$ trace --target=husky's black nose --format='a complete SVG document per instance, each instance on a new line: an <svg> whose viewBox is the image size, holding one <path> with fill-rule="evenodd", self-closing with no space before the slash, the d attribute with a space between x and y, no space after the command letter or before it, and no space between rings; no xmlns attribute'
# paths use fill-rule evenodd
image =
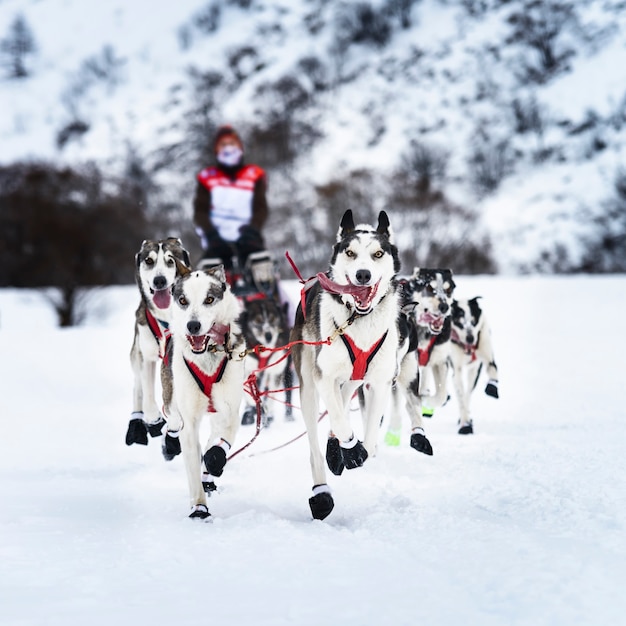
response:
<svg viewBox="0 0 626 626"><path fill-rule="evenodd" d="M191 335L197 335L200 331L201 327L201 323L197 321L193 320L187 323L187 328L188 330Z"/></svg>
<svg viewBox="0 0 626 626"><path fill-rule="evenodd" d="M359 284L366 284L370 281L371 277L371 272L365 269L361 269L356 271L356 279Z"/></svg>
<svg viewBox="0 0 626 626"><path fill-rule="evenodd" d="M466 340L468 344L473 344L474 342L474 337L472 333L470 332L468 332L466 336Z"/></svg>
<svg viewBox="0 0 626 626"><path fill-rule="evenodd" d="M268 331L266 331L265 334L265 341L268 342L272 339L272 332Z"/></svg>
<svg viewBox="0 0 626 626"><path fill-rule="evenodd" d="M439 304L439 311L443 314L444 314L449 310L449 306L445 301L441 301Z"/></svg>
<svg viewBox="0 0 626 626"><path fill-rule="evenodd" d="M156 290L160 290L164 289L167 285L167 281L165 277L160 275L158 275L153 279L153 283L154 287Z"/></svg>

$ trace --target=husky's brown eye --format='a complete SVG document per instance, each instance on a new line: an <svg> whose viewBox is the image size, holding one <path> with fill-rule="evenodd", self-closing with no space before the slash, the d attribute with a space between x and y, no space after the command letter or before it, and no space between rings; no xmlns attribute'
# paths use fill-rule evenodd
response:
<svg viewBox="0 0 626 626"><path fill-rule="evenodd" d="M346 250L346 256L350 257L348 258L352 258L356 257L356 254L351 250Z"/></svg>
<svg viewBox="0 0 626 626"><path fill-rule="evenodd" d="M179 304L182 306L187 306L188 304L188 302L184 295L181 295L178 299Z"/></svg>
<svg viewBox="0 0 626 626"><path fill-rule="evenodd" d="M168 258L166 262L169 267L170 265L170 267L174 265L174 261L171 257L169 258Z"/></svg>
<svg viewBox="0 0 626 626"><path fill-rule="evenodd" d="M147 257L145 261L146 265L151 266L154 264L154 260L150 257Z"/></svg>
<svg viewBox="0 0 626 626"><path fill-rule="evenodd" d="M207 296L204 301L205 306L206 305L209 305L213 303L215 299L213 296Z"/></svg>
<svg viewBox="0 0 626 626"><path fill-rule="evenodd" d="M379 250L373 254L373 256L375 259L379 259L383 257L383 253L384 254L382 250Z"/></svg>

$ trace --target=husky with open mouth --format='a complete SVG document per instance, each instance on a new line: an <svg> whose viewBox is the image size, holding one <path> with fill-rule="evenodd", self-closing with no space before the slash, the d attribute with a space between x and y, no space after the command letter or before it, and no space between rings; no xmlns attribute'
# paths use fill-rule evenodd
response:
<svg viewBox="0 0 626 626"><path fill-rule="evenodd" d="M445 404L448 398L447 382L448 374L448 359L450 348L451 319L450 319L452 299L456 285L453 279L453 272L449 269L415 268L412 277L414 285L413 299L417 301L413 314L417 325L418 337L417 355L420 368L420 393L423 415L431 417L435 409ZM425 393L429 376L432 380L434 388L430 394Z"/></svg>
<svg viewBox="0 0 626 626"><path fill-rule="evenodd" d="M498 371L492 345L491 333L486 314L479 302L479 297L468 299L455 299L452 304L451 315L452 321L450 359L454 375L454 385L459 405L460 414L459 423L459 434L473 434L473 422L470 416L470 396L475 388L484 365L486 369L488 380L485 390L486 394L495 398L499 398L498 385Z"/></svg>
<svg viewBox="0 0 626 626"><path fill-rule="evenodd" d="M394 404L385 438L386 444L394 446L399 445L401 432L401 398L406 400L412 426L411 446L427 454L433 454L429 443L421 438L424 434L420 416L432 417L435 409L443 405L448 399L447 384L451 326L450 317L452 298L455 286L451 269L416 268L410 277L400 279L401 307L409 340L412 332L414 345L406 349L406 356L401 353L402 360L394 397ZM434 393L426 393L429 382L434 386Z"/></svg>
<svg viewBox="0 0 626 626"><path fill-rule="evenodd" d="M188 268L190 264L189 256L180 239L173 237L161 240L144 240L135 258L136 269L135 273L141 299L135 315L134 338L130 354L131 364L134 376L133 409L126 436L127 445L137 444L148 445L148 432L152 437L160 435L164 422L155 397L156 365L163 353L171 319L172 287L178 274L176 261Z"/></svg>
<svg viewBox="0 0 626 626"><path fill-rule="evenodd" d="M189 517L202 519L210 517L205 494L216 490L215 480L222 475L227 459L227 453L234 441L239 425L239 410L243 394L245 343L238 324L241 307L227 282L224 267L220 265L204 271L192 271L182 266L173 290L171 334L161 368L164 413L167 421L167 429L163 444L164 457L170 461L177 451L173 443L178 441L185 462L192 510ZM203 452L199 442L201 419L208 414L211 420L211 433Z"/></svg>
<svg viewBox="0 0 626 626"><path fill-rule="evenodd" d="M300 402L309 440L314 495L308 500L314 519L324 519L331 513L334 503L326 477L325 465L318 437L318 422L321 401L327 410L330 422L330 431L326 444L326 463L333 474L340 475L344 470L361 467L369 455L375 454L380 421L389 399L396 368L398 297L395 277L401 265L387 214L381 210L376 227L365 224L355 225L352 212L348 209L341 220L328 271L317 275L317 281L305 293L296 313L295 323L291 335L295 367L300 383ZM354 392L361 387L364 395L363 429L364 437L360 442L349 421L349 405Z"/></svg>

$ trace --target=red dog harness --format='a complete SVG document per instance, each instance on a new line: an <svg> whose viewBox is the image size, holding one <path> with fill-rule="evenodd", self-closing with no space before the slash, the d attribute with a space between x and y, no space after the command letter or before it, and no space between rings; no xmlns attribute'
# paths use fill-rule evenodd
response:
<svg viewBox="0 0 626 626"><path fill-rule="evenodd" d="M424 349L417 348L418 360L420 366L424 366L428 365L437 337L435 334L430 340L427 347Z"/></svg>
<svg viewBox="0 0 626 626"><path fill-rule="evenodd" d="M159 357L162 359L165 351L164 346L168 341L171 334L167 322L161 321L154 317L154 316L147 307L146 309L146 319L149 327L159 347Z"/></svg>
<svg viewBox="0 0 626 626"><path fill-rule="evenodd" d="M472 344L464 343L456 331L452 328L451 335L451 341L462 348L466 355L470 356L470 362L475 361L477 357L476 352L478 347L478 343Z"/></svg>
<svg viewBox="0 0 626 626"><path fill-rule="evenodd" d="M340 336L348 351L353 367L351 380L363 380L367 371L369 365L372 360L384 342L389 331L386 331L382 337L373 345L367 350L361 350L354 342L350 336L343 333Z"/></svg>
<svg viewBox="0 0 626 626"><path fill-rule="evenodd" d="M212 385L219 382L222 378L228 362L228 358L224 357L216 370L213 374L209 375L197 366L195 363L191 362L184 358L183 359L188 369L201 391L208 399L208 412L215 413L216 411L213 404L212 397Z"/></svg>

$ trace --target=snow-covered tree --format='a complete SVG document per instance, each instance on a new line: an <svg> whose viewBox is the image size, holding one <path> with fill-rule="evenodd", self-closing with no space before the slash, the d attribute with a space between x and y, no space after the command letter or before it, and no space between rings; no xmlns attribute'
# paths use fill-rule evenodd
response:
<svg viewBox="0 0 626 626"><path fill-rule="evenodd" d="M18 15L11 24L8 32L6 36L0 43L0 50L2 54L4 64L8 67L9 78L23 78L28 76L29 72L27 68L27 58L36 52L36 45L33 33L22 15Z"/></svg>

